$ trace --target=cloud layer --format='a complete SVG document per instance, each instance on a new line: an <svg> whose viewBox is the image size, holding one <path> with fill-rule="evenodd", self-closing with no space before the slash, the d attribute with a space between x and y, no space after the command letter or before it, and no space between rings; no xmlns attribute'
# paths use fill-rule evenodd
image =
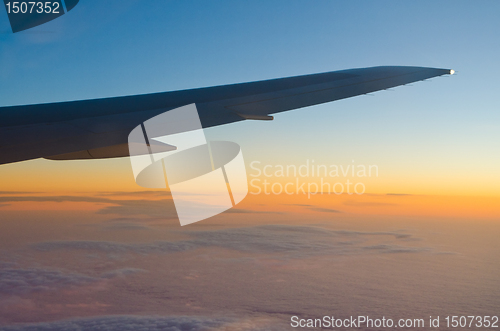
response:
<svg viewBox="0 0 500 331"><path fill-rule="evenodd" d="M124 216L139 215L153 217L160 217L164 219L168 219L177 218L177 214L169 192L146 191L144 192L130 192L121 194L115 193L103 193L101 197L81 196L38 196L34 195L26 196L0 196L0 206L4 206L18 202L80 202L104 204L103 208L96 213L101 214L112 214ZM135 198L122 200L111 199L103 196L117 197L120 196L129 196ZM161 198L157 200L151 200L152 197ZM139 197L143 199L136 199Z"/></svg>
<svg viewBox="0 0 500 331"><path fill-rule="evenodd" d="M20 295L44 291L88 285L98 282L98 278L91 277L79 274L67 274L57 270L53 270L38 268L21 269L9 268L0 269L0 295Z"/></svg>
<svg viewBox="0 0 500 331"><path fill-rule="evenodd" d="M0 296L4 296L13 295L20 296L38 292L66 289L87 286L95 284L107 279L111 279L117 277L122 277L144 271L140 269L128 268L115 270L103 274L97 277L93 277L76 273L70 273L55 269L41 268L24 268L26 269L7 267L0 268Z"/></svg>
<svg viewBox="0 0 500 331"><path fill-rule="evenodd" d="M0 327L0 331L83 331L145 331L173 331L190 330L195 331L212 330L221 326L229 320L223 319L214 319L198 317L181 317L131 316L108 316L104 317L100 317L81 319L76 319L46 323L24 324L20 325Z"/></svg>
<svg viewBox="0 0 500 331"><path fill-rule="evenodd" d="M183 234L191 235L192 239L177 241L160 241L149 243L123 243L107 241L55 241L38 243L32 246L35 250L42 251L72 250L93 251L107 253L124 253L147 254L172 253L210 247L214 247L254 254L275 254L291 258L300 258L315 255L326 255L400 253L414 253L428 251L429 248L422 247L408 246L408 242L415 240L410 234L395 232L378 232L338 231L317 227L303 226L267 225L262 226L226 229L211 231L191 231Z"/></svg>

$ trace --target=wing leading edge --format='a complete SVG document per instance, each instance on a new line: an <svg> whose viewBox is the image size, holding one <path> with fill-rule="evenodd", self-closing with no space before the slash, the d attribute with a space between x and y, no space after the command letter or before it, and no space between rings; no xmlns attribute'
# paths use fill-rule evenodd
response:
<svg viewBox="0 0 500 331"><path fill-rule="evenodd" d="M10 163L39 158L70 159L93 158L97 155L101 158L126 156L126 151L123 147L127 142L128 134L135 126L152 117L164 112L187 104L196 103L203 127L210 127L249 119L258 120L271 120L272 114L365 94L452 73L450 69L387 66L346 70L262 81L160 93L89 100L32 105L0 107L0 164Z"/></svg>

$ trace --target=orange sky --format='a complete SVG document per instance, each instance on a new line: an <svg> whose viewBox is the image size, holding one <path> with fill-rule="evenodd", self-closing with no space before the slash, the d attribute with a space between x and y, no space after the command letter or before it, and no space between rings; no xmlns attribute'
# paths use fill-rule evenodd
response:
<svg viewBox="0 0 500 331"><path fill-rule="evenodd" d="M345 183L348 178L353 183L362 182L366 188L366 193L362 195L344 193L340 195L330 194L297 194L295 178L286 177L278 178L254 177L255 173L247 166L248 180L258 179L250 189L250 193L239 207L256 210L266 210L307 213L308 209L300 208L295 210L289 205L309 205L317 207L338 210L345 216L354 215L396 215L500 220L500 196L491 192L474 190L470 192L463 190L454 191L453 187L464 182L467 178L457 183L451 183L447 190L440 190L435 187L426 187L425 181L409 177L404 180L398 179L398 175L366 178L353 177L324 178L332 184L338 182ZM1 190L8 196L10 191L37 192L43 195L74 195L95 196L102 192L129 192L145 190L134 182L128 159L117 159L113 160L60 162L39 160L0 166ZM104 205L91 202L12 202L0 207L5 210L99 210ZM292 183L289 188L294 194L264 194L263 179L267 179L270 184L277 183L275 188L283 187L288 182ZM299 183L305 183L306 193L308 183L320 183L320 177L299 178ZM256 185L261 188L262 193L257 195ZM272 191L269 185L268 192Z"/></svg>
<svg viewBox="0 0 500 331"><path fill-rule="evenodd" d="M495 197L438 196L430 195L382 195L376 194L352 195L316 194L308 198L305 194L293 195L267 195L263 194L255 195L251 193L235 208L257 212L278 213L282 215L270 215L278 220L282 216L291 217L299 217L303 219L308 217L315 218L361 217L372 216L376 217L383 216L391 217L395 216L472 220L483 220L500 221L500 199ZM78 201L65 201L61 202L47 201L36 201L36 197L49 197L55 195L43 194L20 194L14 196L27 197L35 197L32 201L22 201L6 202L0 209L6 211L98 211L113 205L113 199L121 201L132 199L154 201L160 198L146 196L138 197L128 196L110 198L108 202ZM77 197L90 198L103 196L99 193L91 194L77 195ZM0 199L11 195L0 195ZM269 213L265 219L269 219Z"/></svg>

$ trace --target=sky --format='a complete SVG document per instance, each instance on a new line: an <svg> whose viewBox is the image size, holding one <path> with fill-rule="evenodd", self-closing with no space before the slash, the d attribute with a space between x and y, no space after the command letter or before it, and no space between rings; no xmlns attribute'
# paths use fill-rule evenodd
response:
<svg viewBox="0 0 500 331"><path fill-rule="evenodd" d="M306 317L365 315L413 318L456 314L495 315L500 307L498 273L500 221L500 97L498 90L500 47L498 41L500 3L463 1L376 2L366 1L204 1L82 0L71 12L46 24L13 35L5 12L0 9L0 107L170 91L380 65L403 65L455 69L456 74L375 93L278 114L273 121L246 121L204 130L209 140L229 140L241 144L249 181L256 180L247 197L235 209L189 226L180 228L169 191L144 190L135 183L129 160L63 161L35 160L0 166L0 330L68 330L72 328L121 330L125 327L148 330L287 330L291 314ZM332 182L362 182L365 194L264 194L262 181L284 185L298 178L257 175L259 170L308 164L345 167L376 165L377 175L362 177L351 174L325 178ZM305 183L319 183L318 175L299 179Z"/></svg>
<svg viewBox="0 0 500 331"><path fill-rule="evenodd" d="M53 21L22 33L12 35L5 12L0 21L0 75L1 105L15 105L129 95L226 84L377 65L411 65L455 69L459 74L373 94L279 114L272 123L245 122L207 130L209 137L231 139L241 144L248 164L255 160L270 164L302 164L308 159L327 164L377 164L380 170L380 178L367 189L373 193L409 193L450 195L499 196L498 151L500 139L497 84L499 47L495 42L498 25L495 18L499 5L494 1L477 6L470 2L449 1L412 4L392 3L386 6L375 3L322 1L306 4L300 1L243 3L216 1L201 5L197 2L143 1L102 2L89 0L80 2L78 10ZM22 179L16 166L9 166L6 176L13 178L8 190L24 189L17 185ZM40 168L58 178L60 174L47 169L59 167L33 160L28 167L32 169ZM119 160L112 165L122 177L128 164ZM87 162L84 167L102 169L102 164Z"/></svg>

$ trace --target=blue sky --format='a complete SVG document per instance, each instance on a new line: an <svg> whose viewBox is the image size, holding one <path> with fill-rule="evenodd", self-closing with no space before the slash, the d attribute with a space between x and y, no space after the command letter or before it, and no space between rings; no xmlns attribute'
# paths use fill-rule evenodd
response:
<svg viewBox="0 0 500 331"><path fill-rule="evenodd" d="M297 162L317 158L329 163L361 162L381 164L387 174L420 175L428 179L449 176L448 182L473 181L478 188L482 185L498 187L500 125L498 85L500 49L498 41L500 3L495 1L474 2L470 1L371 2L367 1L257 1L249 2L227 1L104 1L82 0L75 9L58 19L25 32L11 34L5 11L0 11L0 105L24 104L104 97L183 89L378 65L413 65L456 69L459 75L415 84L411 86L278 115L273 123L242 123L209 130L209 134L240 142L249 158L266 160L273 163Z"/></svg>
<svg viewBox="0 0 500 331"><path fill-rule="evenodd" d="M257 1L250 3L230 1L106 1L82 0L75 11L53 21L22 33L10 34L6 13L2 11L0 18L2 69L1 79L2 105L90 98L161 91L263 79L358 67L382 65L413 65L456 68L463 75L474 78L480 76L485 87L490 91L495 90L491 80L496 78L499 46L496 42L499 24L496 16L500 7L497 2L483 2L481 7L472 2L447 1L412 4L399 2L273 1Z"/></svg>

